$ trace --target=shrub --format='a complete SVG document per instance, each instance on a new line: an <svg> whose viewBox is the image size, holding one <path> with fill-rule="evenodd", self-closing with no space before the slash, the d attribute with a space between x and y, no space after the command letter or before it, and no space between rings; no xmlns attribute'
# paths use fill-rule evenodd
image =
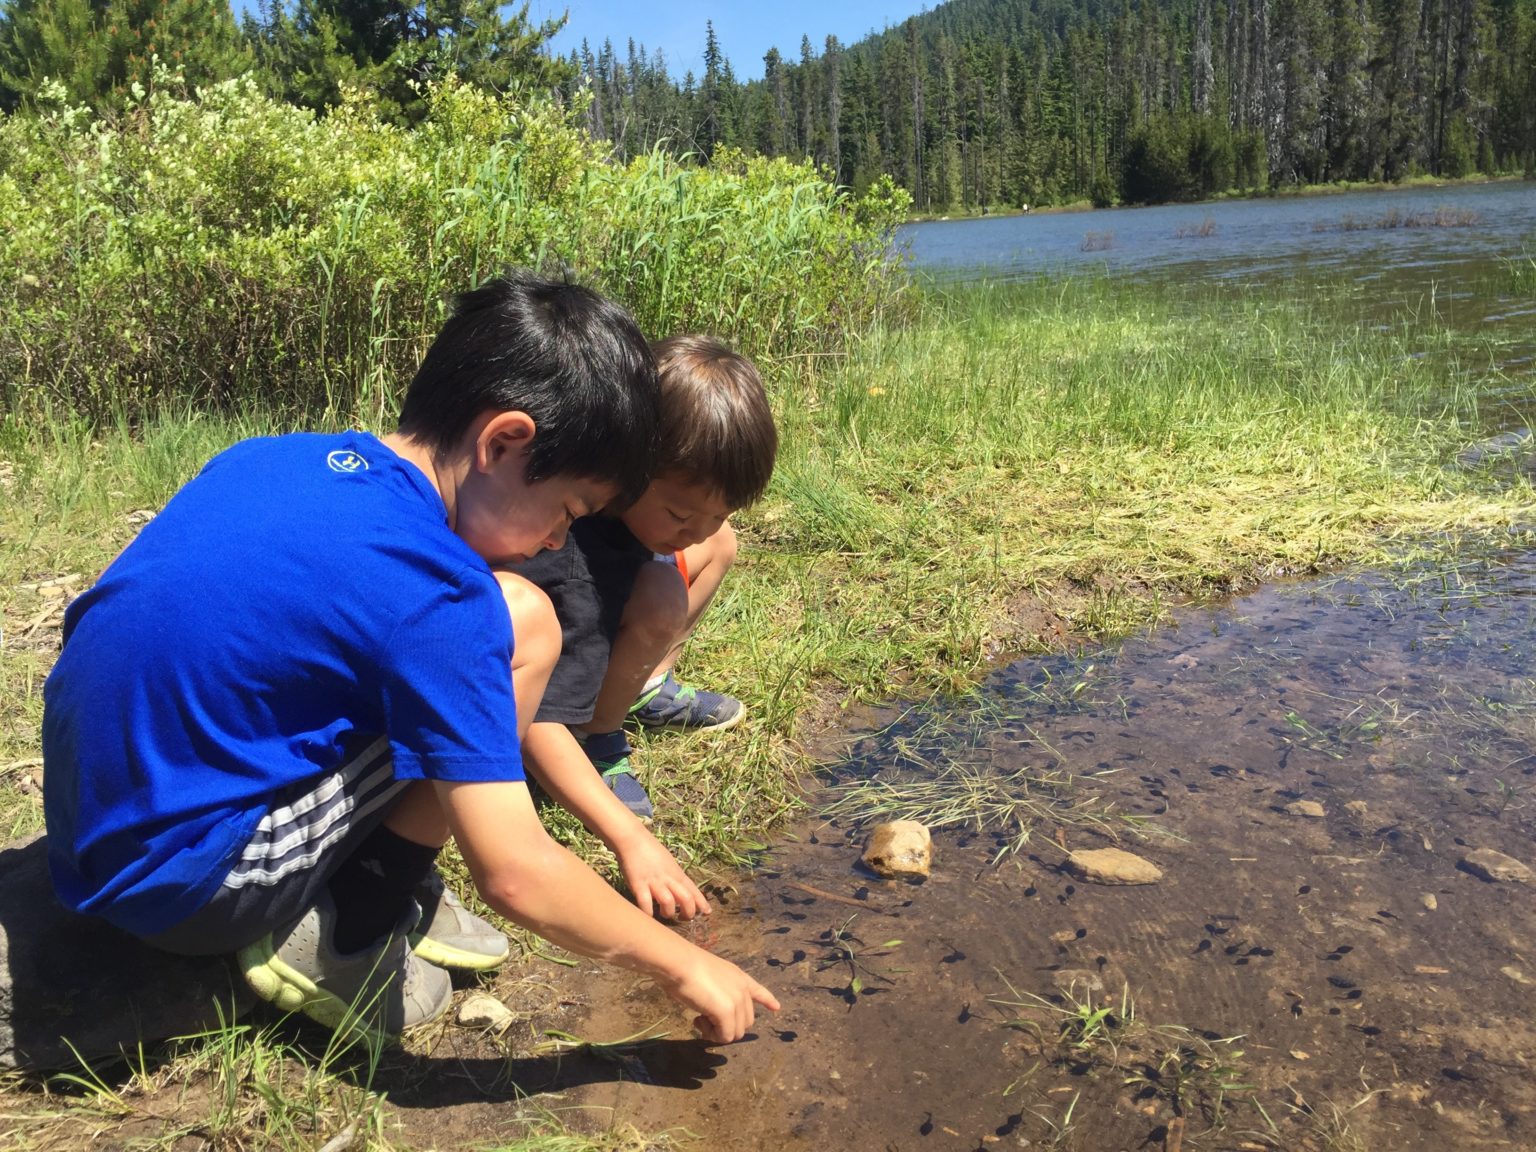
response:
<svg viewBox="0 0 1536 1152"><path fill-rule="evenodd" d="M689 166L657 152L618 168L553 104L448 84L428 91L426 120L414 131L390 126L356 95L324 118L267 98L248 77L206 89L194 101L168 81L104 119L45 96L37 114L0 118L0 260L15 272L0 290L0 406L14 414L136 415L170 400L229 410L252 408L376 423L393 412L394 398L443 318L447 298L510 265L563 268L628 304L649 333L707 328L773 368L843 346L896 298L905 277L886 244L906 205L882 184L856 202L807 165L726 154L707 167Z"/></svg>

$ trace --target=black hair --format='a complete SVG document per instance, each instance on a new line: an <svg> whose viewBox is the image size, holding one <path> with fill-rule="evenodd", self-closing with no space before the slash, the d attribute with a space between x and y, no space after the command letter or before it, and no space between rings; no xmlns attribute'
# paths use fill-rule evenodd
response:
<svg viewBox="0 0 1536 1152"><path fill-rule="evenodd" d="M659 342L653 347L660 378L660 444L656 474L673 476L713 489L733 511L755 502L769 486L776 458L777 434L769 401L756 365L715 338L704 335L680 335Z"/></svg>
<svg viewBox="0 0 1536 1152"><path fill-rule="evenodd" d="M623 308L590 289L514 269L455 299L452 314L432 343L405 395L398 422L398 431L443 453L456 448L478 415L488 410L526 412L536 425L526 472L530 484L560 474L618 484L621 502L635 500L649 482L656 458L658 388L655 361L635 322Z"/></svg>

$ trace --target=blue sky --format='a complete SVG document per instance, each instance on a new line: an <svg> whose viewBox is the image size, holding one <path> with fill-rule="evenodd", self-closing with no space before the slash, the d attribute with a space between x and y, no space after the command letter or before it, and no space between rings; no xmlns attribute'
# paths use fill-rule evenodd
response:
<svg viewBox="0 0 1536 1152"><path fill-rule="evenodd" d="M775 45L787 59L798 60L802 35L808 35L818 55L828 34L836 35L845 45L936 5L912 0L770 0L725 4L693 0L651 0L646 4L629 0L530 0L529 17L537 22L570 12L568 24L551 45L563 55L587 40L595 53L606 37L622 55L630 38L644 45L648 53L662 49L671 78L679 82L688 70L701 75L706 20L712 21L719 43L739 80L761 78L763 55Z"/></svg>

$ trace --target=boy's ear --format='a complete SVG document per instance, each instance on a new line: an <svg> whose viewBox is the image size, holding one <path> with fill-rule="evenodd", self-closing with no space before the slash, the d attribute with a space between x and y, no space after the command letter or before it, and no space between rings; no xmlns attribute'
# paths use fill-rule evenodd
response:
<svg viewBox="0 0 1536 1152"><path fill-rule="evenodd" d="M528 413L518 410L497 412L482 424L475 440L475 463L479 470L486 471L503 461L509 455L521 456L525 455L536 432L536 424Z"/></svg>

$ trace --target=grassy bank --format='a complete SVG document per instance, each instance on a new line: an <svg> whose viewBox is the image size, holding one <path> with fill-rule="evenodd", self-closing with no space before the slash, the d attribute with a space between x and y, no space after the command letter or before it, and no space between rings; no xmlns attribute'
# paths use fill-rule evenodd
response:
<svg viewBox="0 0 1536 1152"><path fill-rule="evenodd" d="M1480 398L1457 383L1479 350L1409 318L1388 332L1351 325L1346 301L1314 286L1284 298L1087 281L970 288L930 296L917 323L873 332L833 366L813 374L779 369L773 383L784 448L769 499L740 519L744 560L684 660L688 678L742 694L753 721L717 738L659 737L643 745L664 838L698 868L724 859L796 805L797 747L850 703L965 689L999 656L1123 632L1155 619L1173 600L1226 593L1264 579L1477 545L1525 524L1533 493L1443 466L1458 447L1477 437ZM0 595L6 637L0 667L0 820L15 834L40 825L35 785L41 683L56 649L61 608L208 455L230 440L272 427L271 420L230 421L181 415L138 429L8 424L0 436Z"/></svg>

